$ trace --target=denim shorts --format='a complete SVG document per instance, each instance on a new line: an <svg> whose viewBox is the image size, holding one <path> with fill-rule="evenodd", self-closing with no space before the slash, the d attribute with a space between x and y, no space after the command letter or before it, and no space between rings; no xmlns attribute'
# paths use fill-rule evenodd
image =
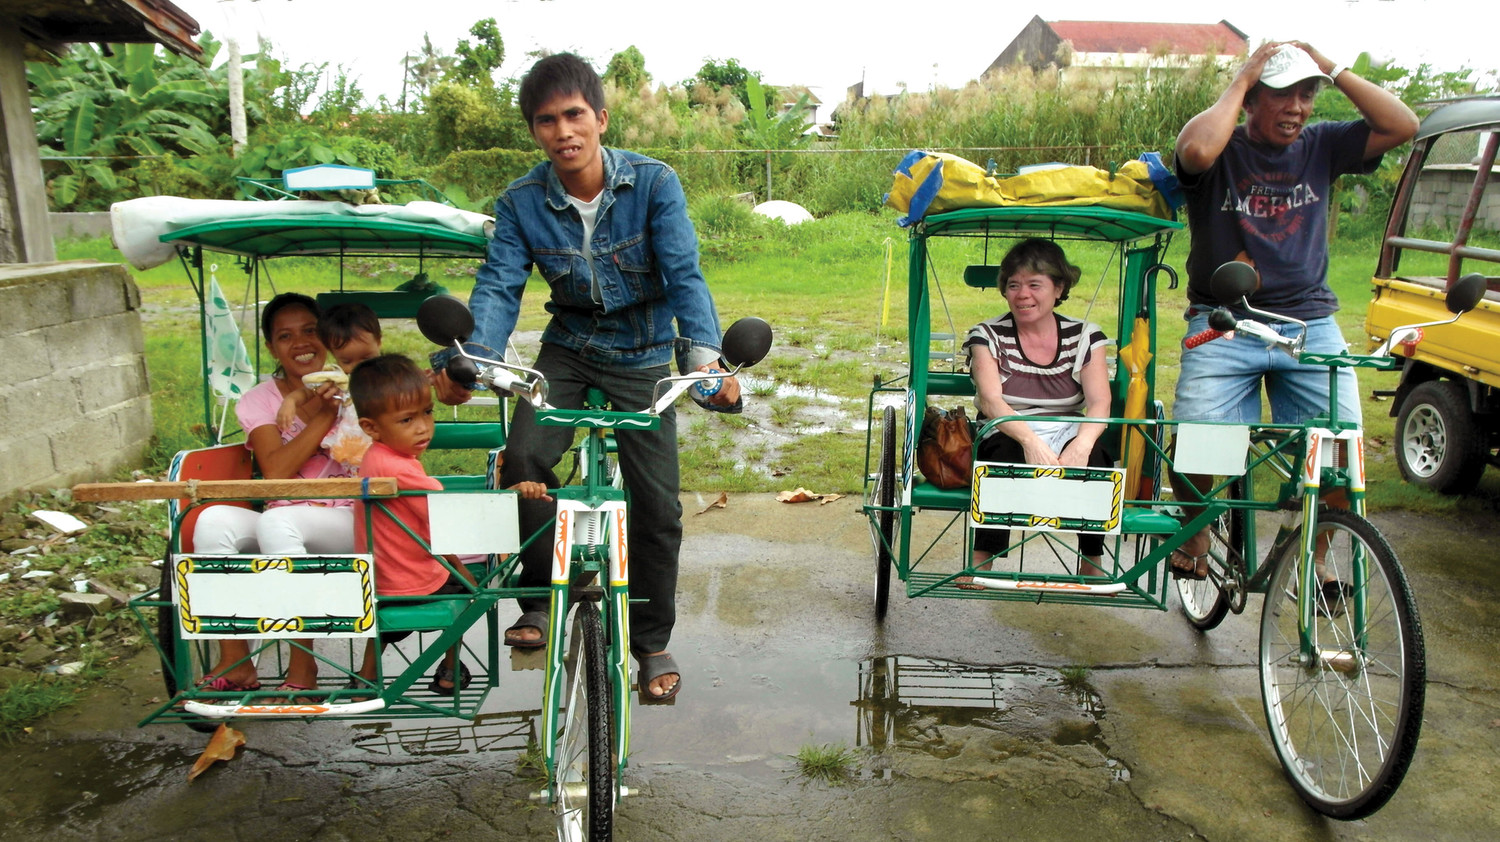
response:
<svg viewBox="0 0 1500 842"><path fill-rule="evenodd" d="M1300 423L1328 410L1329 367L1301 364L1281 350L1269 348L1259 339L1240 333L1231 340L1221 337L1192 349L1183 349L1173 411L1175 420L1244 423L1262 422L1260 383L1264 380L1273 423ZM1348 347L1332 316L1307 321L1306 351L1334 354L1346 352ZM1362 423L1358 385L1353 369L1342 368L1338 370L1338 420ZM1208 310L1201 308L1189 308L1187 336L1196 334L1208 328ZM1270 321L1270 326L1283 336L1294 336L1301 328L1296 324Z"/></svg>

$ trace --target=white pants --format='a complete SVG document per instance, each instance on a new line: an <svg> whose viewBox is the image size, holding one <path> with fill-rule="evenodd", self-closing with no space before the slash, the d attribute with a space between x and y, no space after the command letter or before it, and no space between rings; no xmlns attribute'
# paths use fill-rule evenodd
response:
<svg viewBox="0 0 1500 842"><path fill-rule="evenodd" d="M330 507L306 504L273 507L262 513L235 506L211 506L198 517L193 536L193 546L196 552L220 554L251 553L283 554L316 553L346 553L354 551L353 506Z"/></svg>

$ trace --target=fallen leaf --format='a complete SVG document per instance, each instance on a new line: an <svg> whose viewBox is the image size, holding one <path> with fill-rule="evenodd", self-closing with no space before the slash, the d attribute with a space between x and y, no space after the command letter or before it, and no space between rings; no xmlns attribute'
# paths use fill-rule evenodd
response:
<svg viewBox="0 0 1500 842"><path fill-rule="evenodd" d="M237 748L245 744L245 737L243 733L222 723L211 738L203 754L198 758L188 776L189 782L205 771L216 761L228 761L233 759Z"/></svg>
<svg viewBox="0 0 1500 842"><path fill-rule="evenodd" d="M821 495L818 501L820 506L825 505L836 500L840 499L845 495L833 493Z"/></svg>
<svg viewBox="0 0 1500 842"><path fill-rule="evenodd" d="M718 498L696 514L700 515L714 508L727 508L728 499L727 492L721 492Z"/></svg>
<svg viewBox="0 0 1500 842"><path fill-rule="evenodd" d="M818 498L818 495L800 487L794 490L778 492L776 499L781 502L790 503L808 502Z"/></svg>
<svg viewBox="0 0 1500 842"><path fill-rule="evenodd" d="M779 477L787 475L792 472L790 468L776 468L771 471L771 477Z"/></svg>

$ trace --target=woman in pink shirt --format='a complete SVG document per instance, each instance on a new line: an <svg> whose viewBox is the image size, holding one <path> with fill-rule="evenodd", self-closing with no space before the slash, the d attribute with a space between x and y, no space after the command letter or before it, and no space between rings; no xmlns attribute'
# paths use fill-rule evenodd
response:
<svg viewBox="0 0 1500 842"><path fill-rule="evenodd" d="M327 383L319 386L299 408L293 423L283 431L277 427L276 414L286 397L306 388L301 378L326 367L327 351L318 336L319 307L312 298L292 292L275 296L262 311L262 328L267 348L278 364L274 373L240 398L235 411L262 477L269 479L342 477L352 475L348 468L331 458L322 443L338 418L338 389ZM351 500L281 500L268 502L263 512L229 506L208 507L198 519L193 536L193 549L200 553L288 555L307 553L348 553L353 551L353 512ZM222 640L218 661L200 683L204 688L219 691L252 690L260 688L257 668L250 658L248 641ZM309 650L293 645L281 689L290 693L317 688L317 665ZM308 648L311 641L297 641Z"/></svg>

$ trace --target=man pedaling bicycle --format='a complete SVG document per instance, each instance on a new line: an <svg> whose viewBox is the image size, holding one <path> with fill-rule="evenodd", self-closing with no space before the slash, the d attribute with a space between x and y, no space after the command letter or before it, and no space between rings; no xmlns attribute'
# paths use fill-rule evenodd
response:
<svg viewBox="0 0 1500 842"><path fill-rule="evenodd" d="M1339 305L1327 281L1329 200L1333 180L1342 174L1373 172L1384 153L1410 140L1419 128L1416 116L1400 99L1299 41L1266 43L1255 51L1214 104L1191 119L1177 137L1175 170L1186 195L1191 242L1188 260L1188 337L1203 332L1216 305L1208 281L1216 267L1233 259L1249 263L1259 271L1261 286L1248 297L1252 307L1307 322L1305 351L1338 354L1348 349L1333 316ZM1301 364L1249 335L1238 335L1183 349L1173 412L1176 420L1251 424L1261 421L1260 384L1264 380L1274 423L1302 423L1329 408L1327 368ZM1361 121L1307 123L1318 91L1323 83L1334 85L1360 111ZM1208 574L1209 536L1204 529L1171 555L1174 576L1203 580ZM1339 371L1338 416L1358 423L1361 417L1358 388L1352 368ZM1323 498L1331 507L1348 508L1347 496L1339 489ZM1173 480L1207 490L1209 477L1189 476ZM1197 499L1178 486L1178 499Z"/></svg>
<svg viewBox="0 0 1500 842"><path fill-rule="evenodd" d="M495 204L495 229L469 301L476 320L473 342L503 350L516 324L523 290L534 265L550 286L549 319L534 368L547 376L550 403L559 408L580 410L588 388L600 389L616 409L635 412L649 407L656 382L669 374L674 351L681 371L727 369L720 357L720 326L712 297L700 269L697 242L677 173L661 161L600 145L609 121L599 75L576 55L559 54L540 59L522 80L517 99L533 138L549 159L509 185ZM675 597L682 529L675 411L663 410L658 430L617 430L620 465L631 500L628 535L631 552L631 649L639 664L642 699L653 701L672 699L681 687L681 673L667 649L675 619ZM573 440L573 428L537 425L534 406L520 401L510 428L501 484L535 481L554 489L559 483L553 470ZM507 645L533 649L546 645L547 599L521 600L522 616L504 635ZM550 546L539 539L522 552L521 587L546 586ZM713 396L693 399L713 411L738 412L741 407L739 382L729 376ZM554 511L543 501L522 501L519 512L523 534L530 535L551 519ZM439 379L440 396L451 404L467 399L465 391L442 375Z"/></svg>

